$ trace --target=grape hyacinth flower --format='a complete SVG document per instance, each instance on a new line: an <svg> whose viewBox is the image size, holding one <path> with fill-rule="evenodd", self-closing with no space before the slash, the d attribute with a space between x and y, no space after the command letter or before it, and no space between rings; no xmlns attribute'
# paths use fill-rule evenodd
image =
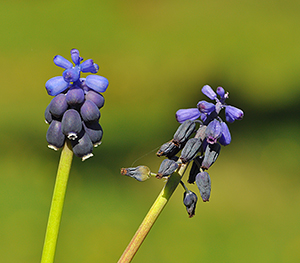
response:
<svg viewBox="0 0 300 263"><path fill-rule="evenodd" d="M46 135L49 148L56 150L62 148L53 195L47 226L41 263L52 263L54 259L60 223L68 179L73 157L73 154L81 158L83 161L92 156L93 148L101 144L103 134L103 130L99 122L101 114L99 110L104 106L104 98L102 94L108 88L108 80L102 76L94 75L89 75L84 78L79 77L81 73L98 73L99 67L91 58L85 61L80 57L78 49L71 49L71 58L74 65L71 62L59 55L55 56L53 60L56 65L64 69L62 76L57 76L50 79L45 84L47 92L50 96L54 96L50 103L46 108L45 113L45 120L49 125Z"/></svg>
<svg viewBox="0 0 300 263"><path fill-rule="evenodd" d="M74 154L82 159L83 161L92 156L93 146L96 147L101 143L103 132L102 128L99 123L99 120L101 115L99 110L104 106L104 98L102 94L108 88L108 80L102 76L94 75L89 75L84 78L80 78L80 73L97 73L100 67L91 59L83 61L83 58L79 56L79 51L76 49L71 49L71 59L75 65L60 55L56 55L53 60L56 65L65 69L62 76L53 77L46 82L46 89L49 95L54 96L49 105L45 111L45 120L50 126L47 132L47 139L49 148L57 150L63 146L65 140L70 140L72 145ZM60 126L59 132L55 133L54 128L58 129L58 126ZM52 120L56 120L56 124L51 126Z"/></svg>
<svg viewBox="0 0 300 263"><path fill-rule="evenodd" d="M128 171L139 171L141 166L134 168L121 168L121 174L128 175L139 181L144 181L150 177L163 178L167 179L167 183L159 195L139 228L118 262L130 262L152 226L180 182L184 189L184 195L183 202L190 219L195 215L196 204L198 199L196 194L188 189L182 180L184 174L190 162L192 163L187 182L190 184L196 184L200 193L201 199L205 202L209 201L211 194L211 179L208 170L216 161L220 154L221 146L225 146L231 144L231 135L226 122L232 123L236 120L241 120L244 115L243 111L233 106L227 105L226 101L229 97L227 92L221 87L217 87L216 93L210 86L206 85L202 88L202 93L216 103L209 102L202 100L197 103L197 108L181 109L176 112L176 119L180 124L172 139L162 145L156 153L158 157L167 157L162 162L157 173L151 172L148 166L145 180L141 180L139 173L135 172L134 175L130 175ZM222 109L225 109L225 123L220 115Z"/></svg>

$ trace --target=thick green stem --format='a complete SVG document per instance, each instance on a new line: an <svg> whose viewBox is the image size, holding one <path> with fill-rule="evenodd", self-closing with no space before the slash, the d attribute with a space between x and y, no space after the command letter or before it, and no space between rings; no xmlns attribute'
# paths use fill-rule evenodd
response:
<svg viewBox="0 0 300 263"><path fill-rule="evenodd" d="M177 187L183 175L187 165L181 165L177 172L175 172L171 175L166 184L159 195L141 224L139 228L132 239L119 260L118 263L126 263L130 262L134 256L149 232L151 228L167 203L173 193Z"/></svg>
<svg viewBox="0 0 300 263"><path fill-rule="evenodd" d="M53 263L54 259L58 235L65 196L69 174L72 162L73 156L72 148L69 141L67 141L64 146L62 150L59 164L57 174L52 200L48 221L42 256L41 263Z"/></svg>

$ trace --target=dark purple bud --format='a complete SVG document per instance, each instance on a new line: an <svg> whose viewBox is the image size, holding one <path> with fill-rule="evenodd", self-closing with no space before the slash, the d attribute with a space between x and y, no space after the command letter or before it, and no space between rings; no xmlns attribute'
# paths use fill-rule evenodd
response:
<svg viewBox="0 0 300 263"><path fill-rule="evenodd" d="M131 177L141 182L142 182L150 178L151 174L151 173L150 169L146 166L139 166L137 167L127 168L123 168L121 169L121 173L122 175L126 175Z"/></svg>
<svg viewBox="0 0 300 263"><path fill-rule="evenodd" d="M177 170L178 166L178 165L174 160L166 159L164 160L163 160L161 164L158 172L156 178L160 178L169 176L170 175Z"/></svg>
<svg viewBox="0 0 300 263"><path fill-rule="evenodd" d="M198 110L202 113L206 113L209 114L215 110L215 105L212 103L205 101L201 101L199 102L198 102L197 106Z"/></svg>
<svg viewBox="0 0 300 263"><path fill-rule="evenodd" d="M82 60L82 59L79 54L79 51L76 49L72 49L71 52L71 58L75 65L79 65L81 60Z"/></svg>
<svg viewBox="0 0 300 263"><path fill-rule="evenodd" d="M173 142L179 146L180 144L185 143L193 132L194 132L196 124L195 123L193 120L187 120L181 124L175 133L173 137Z"/></svg>
<svg viewBox="0 0 300 263"><path fill-rule="evenodd" d="M179 123L182 123L187 120L195 120L199 118L200 117L200 113L198 109L196 108L190 108L188 109L181 109L176 112L176 118Z"/></svg>
<svg viewBox="0 0 300 263"><path fill-rule="evenodd" d="M206 169L208 169L216 160L219 155L221 148L221 146L217 143L213 144L208 144L205 150L205 153L204 158L202 163L201 168Z"/></svg>
<svg viewBox="0 0 300 263"><path fill-rule="evenodd" d="M242 119L244 115L243 111L233 106L226 106L225 111L225 113L226 121L231 122L231 123L235 121L236 120L240 120Z"/></svg>
<svg viewBox="0 0 300 263"><path fill-rule="evenodd" d="M215 119L209 123L205 131L205 133L207 140L208 143L213 144L217 141L220 136L221 138L222 132L222 127L219 121Z"/></svg>
<svg viewBox="0 0 300 263"><path fill-rule="evenodd" d="M81 107L80 112L81 115L83 120L86 122L91 122L98 121L100 117L100 112L98 108L95 103L90 100L86 100Z"/></svg>
<svg viewBox="0 0 300 263"><path fill-rule="evenodd" d="M45 121L48 125L49 124L51 123L53 119L52 115L49 110L50 104L46 107L44 115L45 117Z"/></svg>
<svg viewBox="0 0 300 263"><path fill-rule="evenodd" d="M204 171L205 172L200 172L196 177L196 183L200 192L202 199L204 202L209 201L211 190L211 182L210 177L208 173Z"/></svg>
<svg viewBox="0 0 300 263"><path fill-rule="evenodd" d="M184 192L183 202L186 207L186 209L189 215L189 218L192 218L195 214L196 205L197 201L198 198L197 198L196 194L189 190L189 191Z"/></svg>
<svg viewBox="0 0 300 263"><path fill-rule="evenodd" d="M52 149L57 150L63 146L65 141L65 135L62 133L61 128L61 122L57 121L58 120L53 120L50 125L47 131L46 136L47 141L49 145L47 146Z"/></svg>
<svg viewBox="0 0 300 263"><path fill-rule="evenodd" d="M76 87L71 87L68 91L66 95L66 100L68 104L68 105L73 106L77 106L83 103L85 99L84 92L80 87L74 86Z"/></svg>
<svg viewBox="0 0 300 263"><path fill-rule="evenodd" d="M97 73L99 69L99 66L95 63L94 63L92 59L89 59L81 63L80 68L83 73L87 73L88 72L93 73Z"/></svg>
<svg viewBox="0 0 300 263"><path fill-rule="evenodd" d="M72 139L71 143L73 147L73 153L78 157L82 158L82 162L83 161L93 156L92 152L93 150L93 145L87 133L81 132L80 137L73 141Z"/></svg>
<svg viewBox="0 0 300 263"><path fill-rule="evenodd" d="M188 140L181 153L180 160L181 158L182 163L187 163L195 158L201 147L202 141L198 138L192 138Z"/></svg>
<svg viewBox="0 0 300 263"><path fill-rule="evenodd" d="M216 89L218 95L222 98L223 98L225 94L225 90L221 87L218 87L217 90Z"/></svg>
<svg viewBox="0 0 300 263"><path fill-rule="evenodd" d="M68 109L64 114L62 120L62 132L71 140L75 140L78 136L82 129L82 121L80 115L77 111L73 109Z"/></svg>
<svg viewBox="0 0 300 263"><path fill-rule="evenodd" d="M223 145L224 146L228 145L229 143L230 145L231 139L231 135L228 127L226 123L225 122L221 122L222 130L222 134L220 138L219 139L219 143Z"/></svg>
<svg viewBox="0 0 300 263"><path fill-rule="evenodd" d="M66 69L63 73L63 77L65 81L69 83L70 82L74 82L78 80L80 76L80 71L78 66L77 66L70 68Z"/></svg>
<svg viewBox="0 0 300 263"><path fill-rule="evenodd" d="M200 168L202 164L203 158L203 156L197 156L193 161L192 167L191 167L188 180L188 183L193 184L195 181L196 175L200 172Z"/></svg>
<svg viewBox="0 0 300 263"><path fill-rule="evenodd" d="M102 93L105 92L109 84L108 80L104 77L96 75L88 75L86 78L85 83L88 87L94 90L94 91Z"/></svg>
<svg viewBox="0 0 300 263"><path fill-rule="evenodd" d="M103 96L100 94L92 90L89 90L86 94L85 96L86 100L90 100L94 102L99 109L103 107L104 105L105 100Z"/></svg>
<svg viewBox="0 0 300 263"><path fill-rule="evenodd" d="M212 100L214 100L217 96L216 94L209 85L205 85L202 89L202 93Z"/></svg>
<svg viewBox="0 0 300 263"><path fill-rule="evenodd" d="M59 55L56 55L53 59L53 60L55 64L56 65L65 69L67 69L73 67L72 63L68 61L68 60L63 57Z"/></svg>
<svg viewBox="0 0 300 263"><path fill-rule="evenodd" d="M56 95L51 101L49 105L49 110L51 114L58 118L60 118L64 113L67 110L68 106L67 101L66 103L66 98L65 94L59 93L61 94Z"/></svg>
<svg viewBox="0 0 300 263"><path fill-rule="evenodd" d="M91 140L95 148L101 144L101 142L103 135L103 131L101 126L97 121L95 122L86 122L88 123L83 122L83 125L86 133L87 133Z"/></svg>
<svg viewBox="0 0 300 263"><path fill-rule="evenodd" d="M68 88L68 82L66 82L62 76L57 76L59 77L54 77L48 80L45 85L47 92L50 96L55 96L64 91Z"/></svg>
<svg viewBox="0 0 300 263"><path fill-rule="evenodd" d="M156 153L158 157L163 156L168 156L166 157L170 158L177 154L180 150L180 148L171 141L169 141L161 146L157 153Z"/></svg>

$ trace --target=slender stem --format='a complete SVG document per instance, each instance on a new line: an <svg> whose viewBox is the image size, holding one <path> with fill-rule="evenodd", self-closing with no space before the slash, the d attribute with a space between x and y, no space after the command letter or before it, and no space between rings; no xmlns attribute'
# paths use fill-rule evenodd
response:
<svg viewBox="0 0 300 263"><path fill-rule="evenodd" d="M42 256L41 263L52 263L54 260L55 252L61 218L67 185L70 170L73 157L72 149L69 141L67 140L62 150L58 168L56 180L54 189L50 211L49 215L47 228L45 238L43 251Z"/></svg>
<svg viewBox="0 0 300 263"><path fill-rule="evenodd" d="M166 184L160 193L152 206L132 239L119 260L118 263L126 263L130 262L134 256L149 232L151 228L167 203L173 193L177 187L186 169L187 165L181 165L179 169L170 176Z"/></svg>

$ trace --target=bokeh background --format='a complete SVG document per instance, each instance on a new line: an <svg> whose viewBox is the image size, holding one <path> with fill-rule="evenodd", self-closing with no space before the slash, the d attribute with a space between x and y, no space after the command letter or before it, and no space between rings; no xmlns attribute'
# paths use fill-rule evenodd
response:
<svg viewBox="0 0 300 263"><path fill-rule="evenodd" d="M183 190L178 188L132 262L300 262L300 203L299 152L300 38L300 2L279 0L185 1L172 0L150 1L90 1L20 1L0 1L0 54L1 58L0 135L0 261L5 263L16 262L39 262L41 254L51 198L60 153L48 149L45 137L47 126L44 122L44 110L52 98L47 95L44 85L49 78L62 74L62 69L55 66L51 58L58 54L70 59L70 49L77 48L85 59L92 58L101 66L98 74L107 77L111 84L104 95L106 100L100 123L104 130L103 144L94 151L94 157L84 162L75 157L71 171L58 243L56 261L65 263L116 262L120 256L163 186L164 181L154 179L141 183L120 174L120 168L143 164L148 165L154 172L158 170L161 160L155 156L156 148L171 138L178 125L174 116L177 109L193 107L205 97L200 91L203 85L208 84L215 88L222 85L230 94L229 104L242 108L245 113L244 120L231 124L232 143L221 151L218 161L210 170L212 181L212 195L209 203L198 202L195 218L189 219L182 201ZM199 192L193 184L191 190Z"/></svg>

